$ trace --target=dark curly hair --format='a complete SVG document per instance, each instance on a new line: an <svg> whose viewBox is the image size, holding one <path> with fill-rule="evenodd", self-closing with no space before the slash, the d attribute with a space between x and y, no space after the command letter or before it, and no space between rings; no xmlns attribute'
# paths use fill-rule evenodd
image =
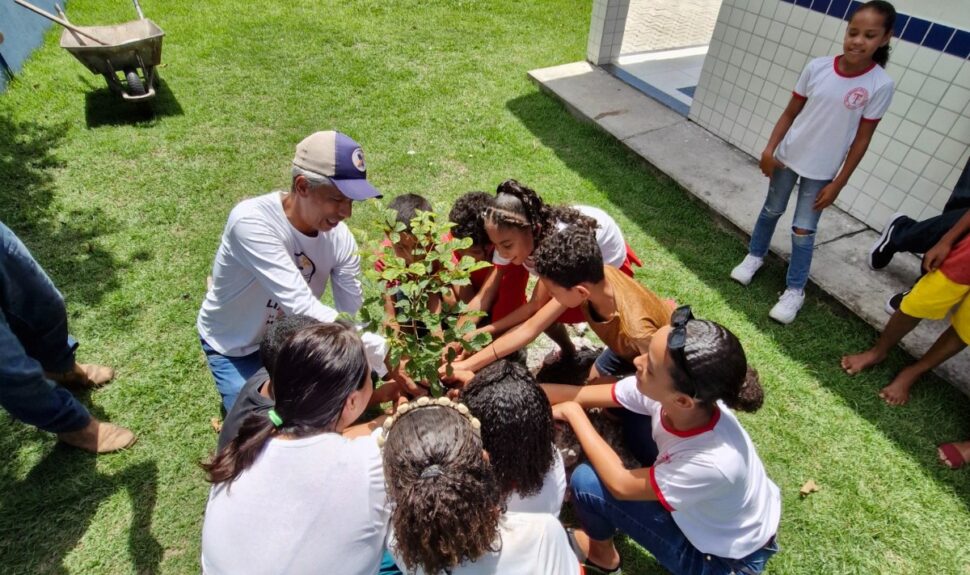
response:
<svg viewBox="0 0 970 575"><path fill-rule="evenodd" d="M396 550L409 572L421 567L428 575L435 575L500 548L499 521L503 513L502 497L491 466L484 456L482 441L468 420L452 407L431 406L413 409L396 418L387 435L382 451L388 496L393 505L391 521L396 540Z"/></svg>
<svg viewBox="0 0 970 575"><path fill-rule="evenodd" d="M584 215L574 208L563 206L547 206L536 192L513 179L509 179L499 185L491 206L486 212L484 220L498 227L511 227L531 230L535 243L538 247L546 236L555 230L558 223L574 224L596 230L597 224L594 219Z"/></svg>
<svg viewBox="0 0 970 575"><path fill-rule="evenodd" d="M492 203L492 197L486 193L477 191L464 194L457 199L449 213L449 219L454 225L451 229L452 236L459 239L471 238L473 246L484 247L490 242L485 231L482 218L485 211Z"/></svg>
<svg viewBox="0 0 970 575"><path fill-rule="evenodd" d="M277 356L284 341L292 334L306 327L323 323L310 316L299 314L290 314L276 319L272 325L267 329L260 343L259 350L260 360L272 379Z"/></svg>
<svg viewBox="0 0 970 575"><path fill-rule="evenodd" d="M210 483L231 483L253 464L269 440L280 432L296 437L303 437L335 430L347 399L353 392L363 388L370 372L362 342L353 325L347 322L340 321L306 327L290 335L280 348L272 378L275 401L275 410L284 423L277 428L263 412L250 414L242 423L236 437L209 461L202 464Z"/></svg>
<svg viewBox="0 0 970 575"><path fill-rule="evenodd" d="M407 193L396 197L388 204L388 208L396 212L396 221L404 224L406 233L411 233L411 224L418 211L429 212L433 212L433 207L427 199L417 194Z"/></svg>
<svg viewBox="0 0 970 575"><path fill-rule="evenodd" d="M461 400L482 423L482 440L487 451L504 497L514 492L525 498L541 491L544 477L554 463L554 429L549 401L524 365L502 359L480 370L461 392Z"/></svg>
<svg viewBox="0 0 970 575"><path fill-rule="evenodd" d="M595 232L585 227L571 225L548 236L536 250L533 255L536 272L539 276L550 280L557 285L569 289L581 283L596 284L604 280L604 265L601 250L596 240Z"/></svg>
<svg viewBox="0 0 970 575"><path fill-rule="evenodd" d="M763 405L764 393L756 370L748 365L745 353L738 338L724 326L711 321L692 319L686 323L687 337L684 350L688 373L673 362L674 367L671 373L676 389L704 403L712 404L721 399L731 408L747 412L755 412Z"/></svg>

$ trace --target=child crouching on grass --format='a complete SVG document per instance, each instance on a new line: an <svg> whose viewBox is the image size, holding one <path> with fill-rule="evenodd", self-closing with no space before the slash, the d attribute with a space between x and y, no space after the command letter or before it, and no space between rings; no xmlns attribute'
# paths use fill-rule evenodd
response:
<svg viewBox="0 0 970 575"><path fill-rule="evenodd" d="M526 290L529 277L528 271L521 265L510 264L481 269L471 273L471 285L456 287L456 296L468 305L468 311L479 311L487 313L489 321L498 321L526 303ZM489 239L484 227L483 216L487 208L491 205L492 197L484 192L471 192L463 195L456 200L449 214L449 221L454 224L451 230L452 237L459 239L470 238L473 244L468 248L456 251L455 257L459 259L467 255L477 261L492 261L495 250ZM479 316L472 319L481 325Z"/></svg>
<svg viewBox="0 0 970 575"><path fill-rule="evenodd" d="M482 440L507 505L507 511L548 513L558 517L564 498L566 486L565 468L558 449L554 445L554 430L551 410L548 400L524 365L504 360L490 365L478 373L461 392L460 399L481 422Z"/></svg>
<svg viewBox="0 0 970 575"><path fill-rule="evenodd" d="M566 533L556 517L549 513L504 511L505 497L482 441L479 420L471 416L468 407L443 398L436 400L421 398L415 402L401 406L385 426L383 457L391 519L388 547L398 565L410 574L438 575L443 572L453 575L533 575L537 574L580 575L580 564L570 547Z"/></svg>
<svg viewBox="0 0 970 575"><path fill-rule="evenodd" d="M864 352L843 357L840 364L850 376L883 361L890 350L924 319L943 319L951 309L951 324L921 358L898 373L890 384L880 391L880 396L890 405L902 405L908 401L910 390L920 377L964 349L970 341L970 233L970 211L924 255L923 268L926 273L902 300L899 308L891 317L875 345ZM951 468L962 467L970 458L970 442L941 445L939 454L942 461Z"/></svg>
<svg viewBox="0 0 970 575"><path fill-rule="evenodd" d="M498 186L495 197L484 215L485 230L495 247L493 262L497 267L512 264L522 265L531 273L535 273L533 253L548 237L566 226L575 225L589 229L594 233L605 264L618 268L628 275L633 276L632 266L641 264L627 244L616 222L605 211L589 206L552 206L545 204L535 191L514 180L508 180ZM484 332L497 336L532 317L550 303L551 296L540 282L536 287L527 303L505 317L482 328ZM546 330L547 335L560 347L559 356L554 353L547 359L547 363L575 356L576 350L563 324L583 322L583 318L577 309L563 313Z"/></svg>
<svg viewBox="0 0 970 575"><path fill-rule="evenodd" d="M486 348L469 358L453 365L456 370L476 371L497 358L503 357L524 347L550 326L568 310L577 311L607 347L596 360L587 378L588 383L607 383L635 372L633 359L645 353L655 331L669 323L671 307L634 279L616 267L605 265L594 231L578 225L571 225L549 235L535 251L533 258L535 271L544 290L551 295L552 300L525 322L503 335Z"/></svg>
<svg viewBox="0 0 970 575"><path fill-rule="evenodd" d="M688 306L676 309L669 325L659 329L652 338L647 353L636 359L637 374L610 386L542 385L553 405L553 417L570 423L589 461L575 468L570 483L573 507L583 529L573 532L572 542L578 554L600 572L615 573L621 569L621 558L611 539L620 530L650 552L660 564L675 574L759 574L778 549L775 538L780 521L781 501L778 487L769 479L753 443L730 408L753 412L761 407L764 398L756 373L748 367L744 350L734 334L714 322L694 319ZM593 407L621 407L645 421L635 450L644 468L627 470L611 447L596 432L583 409Z"/></svg>

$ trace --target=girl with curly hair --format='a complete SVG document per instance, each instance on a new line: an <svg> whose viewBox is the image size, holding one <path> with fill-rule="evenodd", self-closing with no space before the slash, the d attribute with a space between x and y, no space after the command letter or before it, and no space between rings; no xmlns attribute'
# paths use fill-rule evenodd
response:
<svg viewBox="0 0 970 575"><path fill-rule="evenodd" d="M532 275L536 274L533 258L534 253L547 237L568 226L572 225L593 230L605 264L619 269L629 276L633 277L633 267L642 265L626 242L616 222L605 211L589 206L551 206L545 203L534 190L511 179L499 185L492 203L484 212L484 228L495 249L493 263L498 267L509 265L523 265ZM547 358L547 363L574 356L577 351L562 324L585 322L579 310L563 310L552 302L552 296L541 282L535 288L529 301L502 319L483 327L479 330L497 336L532 319L543 322L557 318L544 332L560 346L560 351ZM470 358L452 365L462 378L500 357L492 348L487 348Z"/></svg>
<svg viewBox="0 0 970 575"><path fill-rule="evenodd" d="M387 492L392 504L391 529L388 545L398 565L408 573L425 574L475 575L480 574L526 575L552 573L560 575L576 575L581 572L579 562L570 547L566 533L555 517L546 513L504 512L503 495L479 433L480 422L471 416L467 407L444 398L434 401L421 397L417 402L400 406L396 415L385 423L386 434L383 438L384 467L387 478Z"/></svg>
<svg viewBox="0 0 970 575"><path fill-rule="evenodd" d="M553 404L553 417L571 424L590 462L579 465L571 476L572 505L583 528L571 533L571 543L587 564L607 573L619 572L621 559L611 539L620 530L649 551L665 568L676 574L759 574L778 549L775 538L780 520L781 504L779 489L769 478L751 440L729 407L753 413L764 403L756 372L748 366L742 345L729 330L713 322L694 319L688 306L682 306L672 315L671 324L656 331L647 353L636 358L637 374L613 384L581 387L556 385L542 386ZM639 434L627 433L627 442L645 467L628 470L610 446L596 433L584 411L584 407L621 407L640 418Z"/></svg>
<svg viewBox="0 0 970 575"><path fill-rule="evenodd" d="M509 511L543 512L558 516L563 502L566 486L565 468L559 452L555 447L552 414L548 400L526 367L519 363L503 360L490 365L478 372L460 394L461 400L482 423L482 439Z"/></svg>
<svg viewBox="0 0 970 575"><path fill-rule="evenodd" d="M204 573L318 573L322 571L345 574L374 575L381 564L388 519L382 464L376 438L369 435L377 425L349 427L365 410L373 388L362 341L351 324L333 323L306 327L290 335L279 349L272 377L275 404L272 410L250 414L243 422L235 438L202 467L213 485L206 508L202 536L202 567Z"/></svg>

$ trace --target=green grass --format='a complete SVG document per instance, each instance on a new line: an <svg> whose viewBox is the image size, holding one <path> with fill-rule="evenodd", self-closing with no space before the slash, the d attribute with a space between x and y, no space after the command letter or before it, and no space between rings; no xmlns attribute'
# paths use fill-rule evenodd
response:
<svg viewBox="0 0 970 575"><path fill-rule="evenodd" d="M773 262L749 289L727 280L728 271L744 254L744 240L721 227L672 182L607 136L575 119L526 80L526 70L583 59L590 3L567 0L259 2L150 0L143 8L167 33L155 115L126 107L58 45L53 32L0 101L0 218L18 232L65 294L81 360L117 366L117 382L84 398L97 415L135 429L140 442L126 453L97 458L56 446L52 437L0 415L0 569L5 573L196 573L202 515L208 489L196 464L216 443L208 421L219 414L218 397L201 355L193 324L226 215L237 201L285 185L294 144L311 131L338 127L364 144L373 181L389 196L410 191L425 194L443 213L458 194L515 177L537 188L548 202L598 204L613 214L646 264L637 277L660 294L693 304L695 313L725 323L740 336L767 389L763 411L742 417L784 499L779 555L769 564L771 573L970 573L970 473L945 471L936 460L934 444L970 436L970 401L933 377L918 387L910 406L887 408L875 393L908 359L900 351L868 374L848 379L837 367L839 355L870 345L875 331L814 291L795 325L781 328L766 317L783 283L783 267ZM78 25L116 22L134 13L126 0L71 0L68 14ZM626 546L627 574L660 573L650 557ZM811 477L822 490L802 500L797 489ZM353 217L360 225L374 210L362 204Z"/></svg>

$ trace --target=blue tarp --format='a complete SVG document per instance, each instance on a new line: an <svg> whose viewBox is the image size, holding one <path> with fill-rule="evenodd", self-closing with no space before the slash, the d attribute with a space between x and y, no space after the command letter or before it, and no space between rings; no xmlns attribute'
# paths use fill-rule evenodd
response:
<svg viewBox="0 0 970 575"><path fill-rule="evenodd" d="M2 0L0 4L0 31L3 35L4 39L0 47L0 92L4 91L7 83L7 74L17 74L22 68L23 64L33 51L41 45L45 33L53 23L45 18L28 10L16 4L11 0ZM56 15L55 0L31 0L32 4L51 13ZM61 0L61 6L65 8L66 0Z"/></svg>

